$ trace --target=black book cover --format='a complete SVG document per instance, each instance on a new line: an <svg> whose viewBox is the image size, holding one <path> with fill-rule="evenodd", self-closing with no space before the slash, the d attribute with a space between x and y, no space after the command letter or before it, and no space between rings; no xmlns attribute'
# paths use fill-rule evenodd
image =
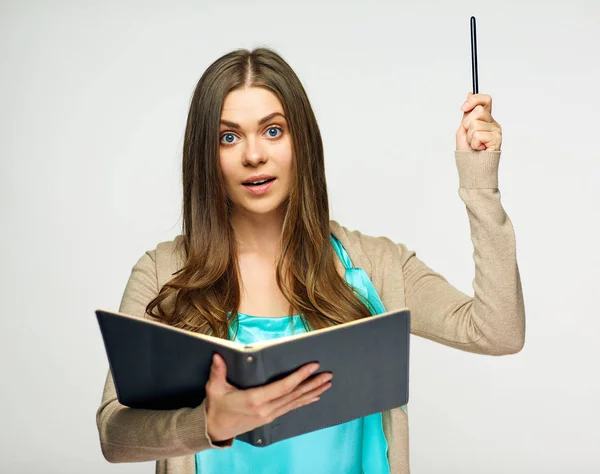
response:
<svg viewBox="0 0 600 474"><path fill-rule="evenodd" d="M208 380L213 353L218 352L226 361L228 382L241 389L259 386L281 379L307 363L318 362L320 366L318 373L333 372L332 387L322 394L319 401L289 412L266 425L240 435L236 439L258 446L267 446L282 440L404 405L408 400L410 315L409 309L401 309L316 331L247 345L179 329L162 323L105 310L97 310L96 314L104 342L119 402L132 408L169 409L198 406L205 397L205 385Z"/></svg>

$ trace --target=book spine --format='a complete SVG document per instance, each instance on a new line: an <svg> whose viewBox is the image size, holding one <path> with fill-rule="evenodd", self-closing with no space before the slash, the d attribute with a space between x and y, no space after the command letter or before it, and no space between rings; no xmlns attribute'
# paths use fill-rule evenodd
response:
<svg viewBox="0 0 600 474"><path fill-rule="evenodd" d="M255 428L255 429L240 436L237 438L254 446L259 447L267 447L270 443L270 438L267 434L270 430L270 424Z"/></svg>
<svg viewBox="0 0 600 474"><path fill-rule="evenodd" d="M243 368L242 372L244 376L243 384L245 388L250 388L262 386L266 383L265 372L263 362L260 351L246 351L243 355L243 359L241 363ZM245 441L257 447L264 447L270 444L271 423L259 427L243 435Z"/></svg>
<svg viewBox="0 0 600 474"><path fill-rule="evenodd" d="M238 354L239 359L236 364L238 368L239 377L238 381L239 387L243 389L257 387L265 384L264 367L260 353L256 351L245 351Z"/></svg>
<svg viewBox="0 0 600 474"><path fill-rule="evenodd" d="M255 350L244 352L242 363L244 378L244 385L247 387L259 387L265 384L265 370L260 352Z"/></svg>

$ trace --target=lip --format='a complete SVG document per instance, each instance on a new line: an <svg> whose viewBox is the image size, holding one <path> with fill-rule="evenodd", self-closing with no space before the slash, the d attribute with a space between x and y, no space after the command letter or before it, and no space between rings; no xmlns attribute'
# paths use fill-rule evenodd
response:
<svg viewBox="0 0 600 474"><path fill-rule="evenodd" d="M246 190L255 195L261 195L266 193L272 186L276 181L276 178L271 181L262 185L258 186L254 186L244 185L243 186ZM255 180L257 179L252 179Z"/></svg>
<svg viewBox="0 0 600 474"><path fill-rule="evenodd" d="M253 182L266 179L270 179L274 178L273 176L265 174L256 174L258 175L253 175L243 182L242 184Z"/></svg>

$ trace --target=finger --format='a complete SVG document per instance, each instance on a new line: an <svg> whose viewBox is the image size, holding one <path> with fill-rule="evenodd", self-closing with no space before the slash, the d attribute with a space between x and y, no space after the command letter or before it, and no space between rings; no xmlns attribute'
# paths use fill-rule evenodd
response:
<svg viewBox="0 0 600 474"><path fill-rule="evenodd" d="M473 133L477 131L494 131L497 127L492 123L490 123L477 120L473 120L467 130L466 139L469 144L472 141Z"/></svg>
<svg viewBox="0 0 600 474"><path fill-rule="evenodd" d="M471 141L467 141L472 149L475 150L484 149L488 151L495 151L499 150L500 139L498 131L474 131Z"/></svg>
<svg viewBox="0 0 600 474"><path fill-rule="evenodd" d="M332 386L331 382L320 383L315 388L313 384L302 384L310 387L306 389L302 389L299 387L293 392L278 399L253 410L247 414L255 417L260 424L265 424L271 422L278 417L298 407L313 401Z"/></svg>
<svg viewBox="0 0 600 474"><path fill-rule="evenodd" d="M467 112L473 109L478 105L482 105L490 114L492 111L492 100L491 96L484 94L475 94L469 93L468 97L462 105L460 110Z"/></svg>
<svg viewBox="0 0 600 474"><path fill-rule="evenodd" d="M216 384L218 387L229 388L233 387L226 381L227 372L227 368L225 360L219 354L215 353L213 356L213 361L211 365L209 379L207 385L213 386Z"/></svg>
<svg viewBox="0 0 600 474"><path fill-rule="evenodd" d="M226 363L218 353L215 353L213 356L212 362L210 370L212 376L219 377L226 374Z"/></svg>
<svg viewBox="0 0 600 474"><path fill-rule="evenodd" d="M249 408L254 408L259 407L293 391L300 384L314 373L319 368L319 364L314 363L305 365L285 378L262 387L253 388L246 391L248 396L248 404Z"/></svg>
<svg viewBox="0 0 600 474"><path fill-rule="evenodd" d="M468 112L472 110L477 106L480 105L491 114L492 112L492 100L491 96L484 94L473 94L469 93L468 97L461 107L464 112Z"/></svg>
<svg viewBox="0 0 600 474"><path fill-rule="evenodd" d="M464 127L468 130L470 123L474 120L480 120L485 122L492 123L495 121L490 113L482 106L478 104L473 110L468 113L464 112L463 118L461 122Z"/></svg>
<svg viewBox="0 0 600 474"><path fill-rule="evenodd" d="M267 405L267 409L271 411L276 411L294 401L308 394L312 397L319 395L331 387L330 381L333 377L331 373L323 373L316 377L301 384L292 392L272 401Z"/></svg>
<svg viewBox="0 0 600 474"><path fill-rule="evenodd" d="M315 390L309 392L287 404L280 407L272 413L269 419L273 420L289 412L302 406L308 405L317 401L320 399L320 394L331 387L331 383L326 383L323 390L321 387Z"/></svg>

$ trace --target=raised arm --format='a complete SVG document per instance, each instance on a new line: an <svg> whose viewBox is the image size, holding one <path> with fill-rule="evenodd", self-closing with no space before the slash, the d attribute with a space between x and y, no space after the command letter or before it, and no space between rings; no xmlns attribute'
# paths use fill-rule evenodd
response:
<svg viewBox="0 0 600 474"><path fill-rule="evenodd" d="M498 186L498 168L501 151L455 151L460 183L459 196L466 205L474 248L475 277L473 282L474 296L468 296L455 288L442 276L429 268L402 244L397 244L401 256L405 287L406 304L411 310L411 331L415 334L466 351L494 355L513 354L523 348L525 333L525 314L521 284L516 255L515 235L511 221L502 206Z"/></svg>
<svg viewBox="0 0 600 474"><path fill-rule="evenodd" d="M407 303L413 310L412 328L414 333L466 351L497 355L517 353L523 347L525 334L525 315L521 284L516 255L515 235L512 224L501 204L498 186L498 168L501 154L502 128L492 116L492 99L489 95L469 93L467 99L462 105L463 117L456 133L456 147L455 158L459 176L459 194L467 209L474 249L475 277L473 284L474 296L470 297L453 288L445 279L418 260L414 254L401 247Z"/></svg>

